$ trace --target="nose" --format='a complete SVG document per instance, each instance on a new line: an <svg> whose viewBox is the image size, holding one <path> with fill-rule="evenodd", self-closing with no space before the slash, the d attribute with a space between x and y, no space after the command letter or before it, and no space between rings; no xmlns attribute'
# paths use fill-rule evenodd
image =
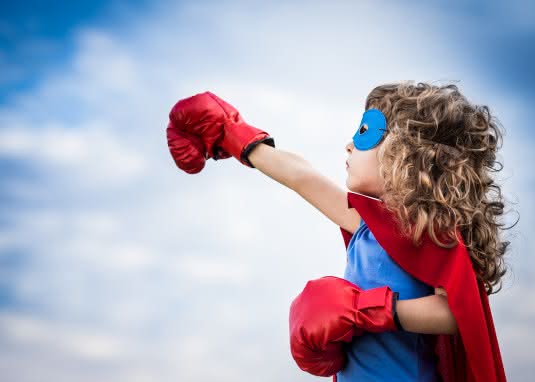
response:
<svg viewBox="0 0 535 382"><path fill-rule="evenodd" d="M345 149L346 147L346 151L348 154L352 154L351 153L354 147L354 143L351 141L350 141L346 144Z"/></svg>

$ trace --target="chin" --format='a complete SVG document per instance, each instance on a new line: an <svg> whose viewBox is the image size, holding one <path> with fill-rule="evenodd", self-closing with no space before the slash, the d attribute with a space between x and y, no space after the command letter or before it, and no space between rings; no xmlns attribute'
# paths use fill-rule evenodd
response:
<svg viewBox="0 0 535 382"><path fill-rule="evenodd" d="M366 187L366 184L364 184L357 182L353 182L348 178L346 181L346 186L348 190L355 193L359 193L364 195L368 195L373 197L377 197L375 192L373 191L368 187Z"/></svg>
<svg viewBox="0 0 535 382"><path fill-rule="evenodd" d="M346 181L346 185L347 189L348 189L353 192L361 192L359 185L354 183L348 178Z"/></svg>

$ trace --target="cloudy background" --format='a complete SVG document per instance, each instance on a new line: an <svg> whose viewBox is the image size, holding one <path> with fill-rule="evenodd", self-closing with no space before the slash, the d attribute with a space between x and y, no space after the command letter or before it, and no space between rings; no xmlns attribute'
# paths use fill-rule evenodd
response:
<svg viewBox="0 0 535 382"><path fill-rule="evenodd" d="M505 166L499 177L509 207L508 222L521 220L505 237L513 242L507 259L511 268L502 291L490 298L507 375L511 381L527 381L535 372L532 346L535 342L534 247L534 164L535 38L535 7L526 1L493 6L483 1L448 2L342 1L304 2L225 1L165 2L132 1L50 2L9 0L0 4L0 367L2 381L74 381L300 381L325 380L301 372L290 355L287 324L289 305L308 280L329 274L343 277L345 253L340 229L291 191L233 159L208 162L202 173L191 175L178 171L168 151L165 133L169 110L177 100L209 89L237 107L248 122L271 133L278 148L298 153L339 184L345 185L345 146L361 116L365 97L376 84L401 80L456 82L471 101L488 105L507 130L499 158Z"/></svg>

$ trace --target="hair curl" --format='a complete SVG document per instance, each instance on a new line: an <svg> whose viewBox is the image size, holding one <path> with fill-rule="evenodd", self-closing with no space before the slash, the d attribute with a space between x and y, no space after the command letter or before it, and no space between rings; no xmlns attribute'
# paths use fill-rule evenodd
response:
<svg viewBox="0 0 535 382"><path fill-rule="evenodd" d="M478 278L484 282L487 294L497 293L502 287L502 278L507 268L503 258L510 242L500 240L498 229L504 230L514 227L505 228L498 220L505 208L500 185L496 184L490 173L503 170L503 165L496 160L496 152L502 145L501 123L490 113L489 107L470 103L454 84L438 85L409 81L378 86L371 91L365 102L365 109L376 108L386 114L388 134L379 149L380 172L385 182L385 192L382 198L387 209L395 212L405 235L419 245L424 229L437 245L447 248L454 247L459 242L456 233L458 227L469 253ZM444 236L451 243L444 243L438 238ZM497 163L501 168L494 168Z"/></svg>

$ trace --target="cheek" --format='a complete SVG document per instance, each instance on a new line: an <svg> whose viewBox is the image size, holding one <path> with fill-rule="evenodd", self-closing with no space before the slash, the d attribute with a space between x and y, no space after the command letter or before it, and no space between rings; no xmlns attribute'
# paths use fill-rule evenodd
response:
<svg viewBox="0 0 535 382"><path fill-rule="evenodd" d="M346 184L356 186L360 188L366 188L369 186L373 186L377 181L377 173L376 175L377 164L371 151L369 152L358 152L354 153L348 162L350 166L347 170L347 179Z"/></svg>
<svg viewBox="0 0 535 382"><path fill-rule="evenodd" d="M353 154L352 158L348 161L350 166L350 170L351 174L358 175L362 177L366 177L370 173L370 169L372 169L374 164L371 157L366 153L360 152L362 153L356 152L358 153Z"/></svg>
<svg viewBox="0 0 535 382"><path fill-rule="evenodd" d="M358 171L353 168L349 168L348 170L347 168L347 178L350 179L357 179L359 178L358 173Z"/></svg>

